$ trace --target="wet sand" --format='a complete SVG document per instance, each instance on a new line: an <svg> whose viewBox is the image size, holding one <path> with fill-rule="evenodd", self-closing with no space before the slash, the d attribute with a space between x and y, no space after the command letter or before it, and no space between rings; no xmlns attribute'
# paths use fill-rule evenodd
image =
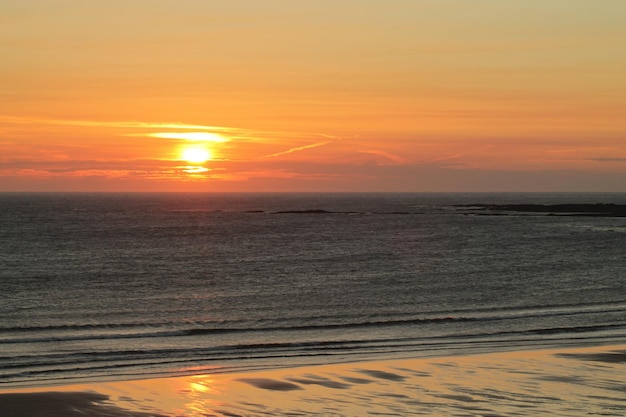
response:
<svg viewBox="0 0 626 417"><path fill-rule="evenodd" d="M58 387L46 387L23 389L0 389L0 416L15 417L156 417L257 416L480 416L489 417L520 416L626 416L626 345L585 348L511 352L463 356L325 365L230 374L204 375L132 381L106 382Z"/></svg>

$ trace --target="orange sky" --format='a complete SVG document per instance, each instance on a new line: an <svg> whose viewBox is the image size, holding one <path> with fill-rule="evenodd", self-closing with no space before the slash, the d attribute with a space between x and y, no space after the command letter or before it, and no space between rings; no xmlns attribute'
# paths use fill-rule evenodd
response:
<svg viewBox="0 0 626 417"><path fill-rule="evenodd" d="M235 0L223 1L201 0L5 0L0 7L0 191L626 191L626 0L392 0ZM204 149L204 155L190 153L189 147Z"/></svg>

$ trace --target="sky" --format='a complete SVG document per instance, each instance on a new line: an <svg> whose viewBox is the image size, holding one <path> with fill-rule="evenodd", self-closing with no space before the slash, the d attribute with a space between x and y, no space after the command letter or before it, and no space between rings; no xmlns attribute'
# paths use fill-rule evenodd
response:
<svg viewBox="0 0 626 417"><path fill-rule="evenodd" d="M2 0L0 10L0 191L239 191L424 192L477 191L626 191L626 0L282 0Z"/></svg>

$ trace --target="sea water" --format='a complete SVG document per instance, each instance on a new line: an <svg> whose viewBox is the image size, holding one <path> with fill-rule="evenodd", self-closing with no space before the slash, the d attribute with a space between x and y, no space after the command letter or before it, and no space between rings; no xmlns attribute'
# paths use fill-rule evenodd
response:
<svg viewBox="0 0 626 417"><path fill-rule="evenodd" d="M625 194L98 194L0 194L0 387L69 383L83 380L116 379L233 371L295 365L572 345L626 342L626 218L511 212L486 213L459 205L529 203L626 203Z"/></svg>

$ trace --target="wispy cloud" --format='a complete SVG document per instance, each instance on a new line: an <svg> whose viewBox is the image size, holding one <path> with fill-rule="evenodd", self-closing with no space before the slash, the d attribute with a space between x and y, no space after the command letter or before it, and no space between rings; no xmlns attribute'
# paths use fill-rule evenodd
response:
<svg viewBox="0 0 626 417"><path fill-rule="evenodd" d="M111 160L82 160L60 161L20 161L0 162L0 176L14 176L44 178L69 178L92 177L125 179L123 178L140 178L154 180L186 181L190 175L199 175L208 176L211 169L201 166L180 165L182 161L172 161L152 159L136 159L127 161Z"/></svg>
<svg viewBox="0 0 626 417"><path fill-rule="evenodd" d="M0 123L19 124L41 124L86 127L130 128L128 129L168 129L197 130L223 132L227 132L240 131L241 129L226 127L178 123L149 122L131 121L104 121L82 120L73 120L46 118L18 117L12 116L0 115Z"/></svg>
<svg viewBox="0 0 626 417"><path fill-rule="evenodd" d="M334 135L323 133L261 130L220 126L171 122L119 121L74 120L39 117L22 117L6 115L0 115L0 125L19 125L28 127L41 126L59 126L93 128L110 129L113 135L128 137L148 137L162 139L185 140L203 142L226 142L235 140L239 142L249 142L278 143L287 140L293 141L307 139L313 140L322 138L329 141L312 144L310 147L320 146L338 138ZM270 157L301 150L300 147L266 156ZM308 145L301 149L308 149Z"/></svg>
<svg viewBox="0 0 626 417"><path fill-rule="evenodd" d="M124 136L137 136L158 138L165 139L185 140L189 141L202 142L226 142L229 140L227 138L219 134L211 132L200 132L197 131L193 132L161 132L153 133L131 134L127 134Z"/></svg>
<svg viewBox="0 0 626 417"><path fill-rule="evenodd" d="M626 157L599 157L597 158L590 158L586 159L587 161L606 162L626 162Z"/></svg>
<svg viewBox="0 0 626 417"><path fill-rule="evenodd" d="M296 152L323 146L332 142L333 141L322 141L324 142L320 142L302 146L293 148L287 150L272 154L263 156L260 158L270 158L288 154Z"/></svg>
<svg viewBox="0 0 626 417"><path fill-rule="evenodd" d="M443 161L460 158L461 157L464 155L460 153L454 153L456 154L447 155L434 158L429 160L428 162L438 162Z"/></svg>
<svg viewBox="0 0 626 417"><path fill-rule="evenodd" d="M380 150L361 150L358 152L362 153L374 155L382 157L397 163L405 163L406 159L402 157L392 153Z"/></svg>

